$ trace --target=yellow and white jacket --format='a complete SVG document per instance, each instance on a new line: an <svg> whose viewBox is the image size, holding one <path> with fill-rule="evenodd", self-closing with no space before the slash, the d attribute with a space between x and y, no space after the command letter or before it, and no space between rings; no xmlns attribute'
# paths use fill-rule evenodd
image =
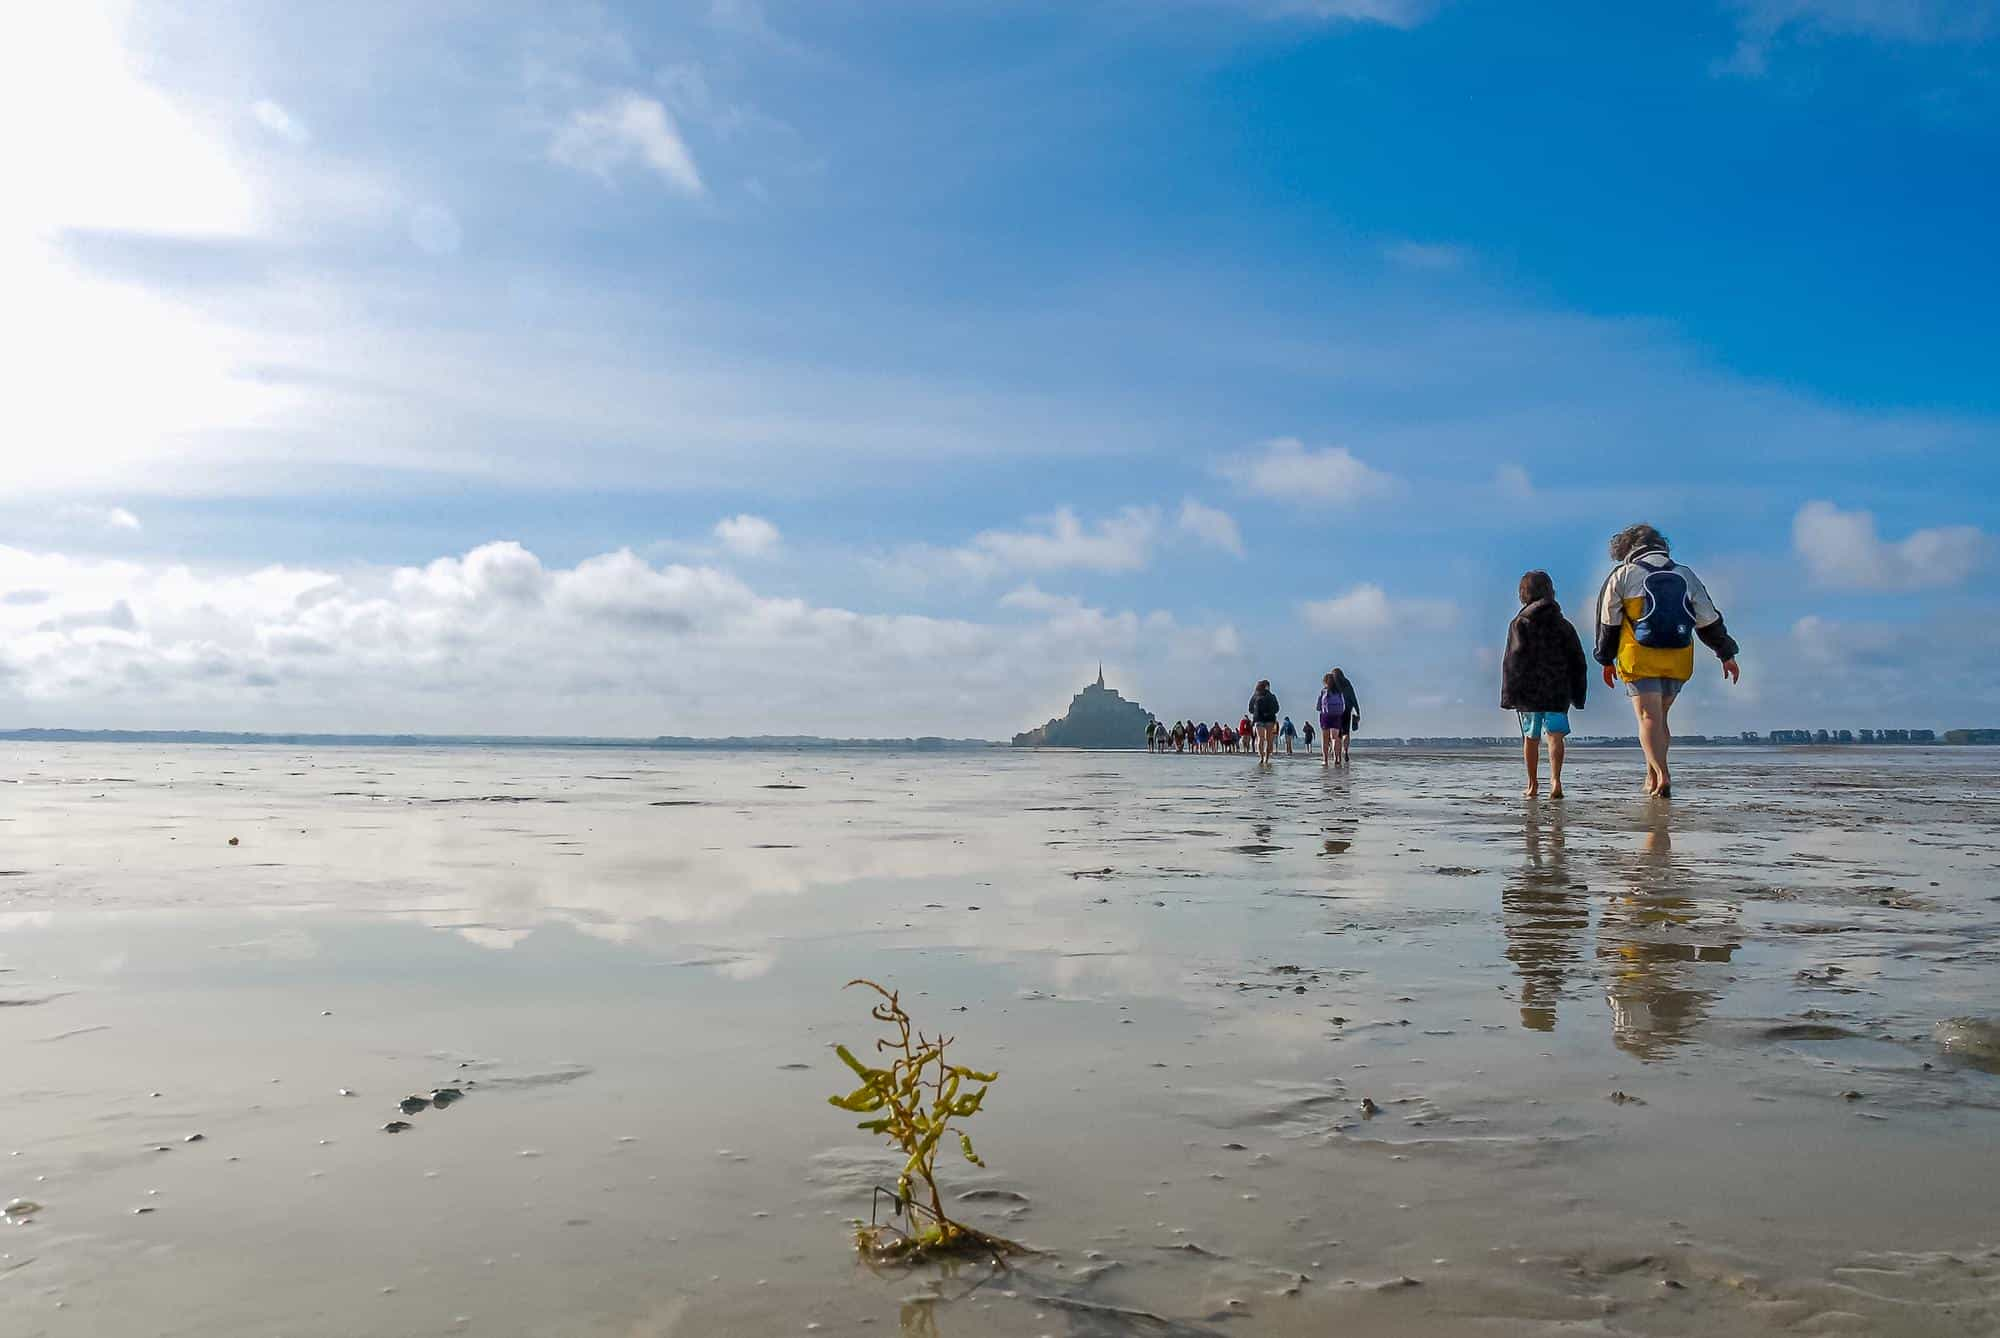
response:
<svg viewBox="0 0 2000 1338"><path fill-rule="evenodd" d="M1723 660L1735 659L1739 648L1727 631L1721 616L1702 582L1690 568L1674 562L1664 550L1650 550L1636 554L1613 570L1605 583L1598 600L1595 657L1600 664L1615 666L1621 679L1664 678L1684 682L1693 676L1694 644L1670 650L1639 644L1633 629L1645 610L1644 582L1649 573L1673 567L1686 582L1697 635Z"/></svg>

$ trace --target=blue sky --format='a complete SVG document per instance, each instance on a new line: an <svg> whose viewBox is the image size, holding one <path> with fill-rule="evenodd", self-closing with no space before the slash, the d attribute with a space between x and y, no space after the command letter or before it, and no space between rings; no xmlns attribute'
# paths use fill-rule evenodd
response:
<svg viewBox="0 0 2000 1338"><path fill-rule="evenodd" d="M27 205L0 227L4 352L14 374L0 511L0 718L24 724L531 731L1004 734L1056 712L1096 664L1161 715L1228 713L1261 675L1298 700L1333 662L1351 672L1383 733L1498 731L1494 658L1523 568L1548 567L1573 615L1587 617L1607 534L1636 518L1660 524L1715 591L1745 647L1743 686L1703 683L1680 711L1685 728L2000 723L1991 595L2000 436L1996 342L2000 4L1817 0L1627 6L1366 0L1117 0L1039 4L709 0L673 5L46 6L1 61ZM1582 727L1625 733L1623 703L1599 700Z"/></svg>

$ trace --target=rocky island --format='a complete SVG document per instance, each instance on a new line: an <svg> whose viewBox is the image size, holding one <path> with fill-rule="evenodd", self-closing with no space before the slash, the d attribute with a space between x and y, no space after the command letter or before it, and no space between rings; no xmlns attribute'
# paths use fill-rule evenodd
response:
<svg viewBox="0 0 2000 1338"><path fill-rule="evenodd" d="M1097 679L1075 695L1065 716L1013 736L1013 747L1052 747L1097 749L1143 749L1146 745L1145 729L1153 714L1135 702L1127 701L1116 691L1106 687L1101 664Z"/></svg>

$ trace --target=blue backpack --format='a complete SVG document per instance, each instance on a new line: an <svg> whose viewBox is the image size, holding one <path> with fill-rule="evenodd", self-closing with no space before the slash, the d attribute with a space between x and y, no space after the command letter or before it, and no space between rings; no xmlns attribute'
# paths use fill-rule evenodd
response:
<svg viewBox="0 0 2000 1338"><path fill-rule="evenodd" d="M1649 571L1643 582L1644 605L1633 629L1634 640L1641 646L1653 649L1681 649L1692 645L1695 619L1687 581L1674 565Z"/></svg>

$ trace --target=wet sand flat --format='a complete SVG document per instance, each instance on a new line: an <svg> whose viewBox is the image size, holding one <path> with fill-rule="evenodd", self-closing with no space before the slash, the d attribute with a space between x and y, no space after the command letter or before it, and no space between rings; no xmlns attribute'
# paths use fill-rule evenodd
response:
<svg viewBox="0 0 2000 1338"><path fill-rule="evenodd" d="M2000 764L1964 750L1693 751L1678 760L1671 808L1639 799L1636 754L1574 754L1565 801L1522 801L1514 756L1359 754L1350 773L1299 760L1046 754L885 755L46 746L0 744L0 1204L0 1335L1415 1334L1989 1334L2000 1330L2000 1068L1985 1025L2000 1017ZM964 1219L1044 1250L1013 1267L866 1268L845 1226L897 1167L824 1098L851 1085L829 1046L874 1036L853 976L896 985L919 1023L954 1033L961 1060L1002 1071L973 1129L989 1169L939 1163Z"/></svg>

